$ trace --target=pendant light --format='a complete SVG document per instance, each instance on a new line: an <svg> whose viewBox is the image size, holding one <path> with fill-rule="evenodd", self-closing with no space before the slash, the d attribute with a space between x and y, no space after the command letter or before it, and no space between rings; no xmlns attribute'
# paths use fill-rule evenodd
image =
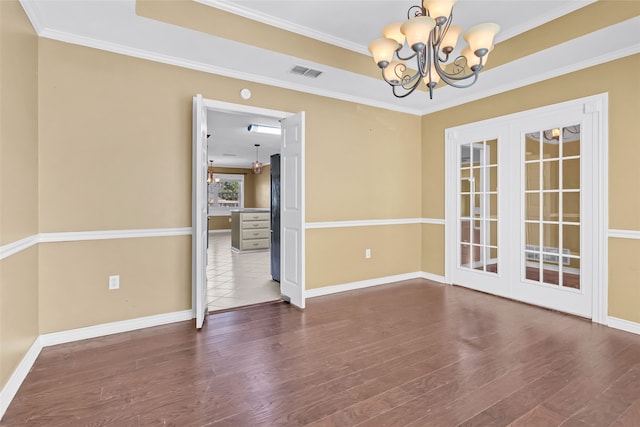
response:
<svg viewBox="0 0 640 427"><path fill-rule="evenodd" d="M210 165L209 163L207 174L207 183L212 183L214 180L214 175L213 160L209 160Z"/></svg>
<svg viewBox="0 0 640 427"><path fill-rule="evenodd" d="M258 160L258 149L260 145L261 144L254 144L256 148L256 161L252 163L252 169L254 174L260 174L262 171L263 164Z"/></svg>

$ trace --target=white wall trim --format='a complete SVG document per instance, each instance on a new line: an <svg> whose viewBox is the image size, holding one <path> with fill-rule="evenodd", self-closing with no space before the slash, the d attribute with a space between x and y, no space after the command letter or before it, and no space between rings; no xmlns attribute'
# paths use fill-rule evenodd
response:
<svg viewBox="0 0 640 427"><path fill-rule="evenodd" d="M183 321L190 320L193 318L193 311L189 308L188 310L149 316L97 325L64 331L45 334L40 336L40 341L43 347L103 336L157 326Z"/></svg>
<svg viewBox="0 0 640 427"><path fill-rule="evenodd" d="M30 371L43 347L39 336L37 337L25 355L22 359L5 385L0 392L0 420L1 420L10 404L24 380Z"/></svg>
<svg viewBox="0 0 640 427"><path fill-rule="evenodd" d="M124 230L108 230L98 231L64 232L42 233L24 238L15 242L0 246L0 260L20 252L40 243L73 242L80 241L116 239L135 238L166 237L174 236L191 235L192 231L191 227L183 227L179 228L140 229Z"/></svg>
<svg viewBox="0 0 640 427"><path fill-rule="evenodd" d="M305 228L308 229L338 228L351 227L375 226L390 225L422 224L444 224L444 219L420 218L401 218L399 219L389 219L367 220L328 221L326 222L305 222Z"/></svg>
<svg viewBox="0 0 640 427"><path fill-rule="evenodd" d="M71 232L41 233L39 242L43 243L64 242L94 240L137 238L164 237L186 235L191 235L192 231L191 227L184 227L182 228L137 229L125 230L111 230L93 231Z"/></svg>
<svg viewBox="0 0 640 427"><path fill-rule="evenodd" d="M635 230L615 229L609 229L608 232L608 237L611 238L636 239L640 239L640 231Z"/></svg>
<svg viewBox="0 0 640 427"><path fill-rule="evenodd" d="M26 237L17 241L0 246L0 260L1 260L17 253L27 249L39 243L39 236L38 234Z"/></svg>
<svg viewBox="0 0 640 427"><path fill-rule="evenodd" d="M640 334L640 323L638 323L618 318L609 316L607 320L607 325L613 328L636 334Z"/></svg>
<svg viewBox="0 0 640 427"><path fill-rule="evenodd" d="M443 225L447 224L445 219L437 218L421 218L421 223L424 224Z"/></svg>
<svg viewBox="0 0 640 427"><path fill-rule="evenodd" d="M215 234L226 233L230 233L231 231L231 229L219 229L217 230L210 230L209 229L208 234Z"/></svg>

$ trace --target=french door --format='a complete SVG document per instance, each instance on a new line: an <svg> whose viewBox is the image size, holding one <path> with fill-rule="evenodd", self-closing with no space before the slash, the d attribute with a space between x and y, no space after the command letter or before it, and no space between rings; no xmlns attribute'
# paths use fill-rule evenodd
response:
<svg viewBox="0 0 640 427"><path fill-rule="evenodd" d="M595 280L601 264L598 209L591 209L605 202L597 197L602 172L595 157L600 143L600 110L588 102L571 102L447 130L447 167L447 263L448 279L455 284L590 318L593 314Z"/></svg>

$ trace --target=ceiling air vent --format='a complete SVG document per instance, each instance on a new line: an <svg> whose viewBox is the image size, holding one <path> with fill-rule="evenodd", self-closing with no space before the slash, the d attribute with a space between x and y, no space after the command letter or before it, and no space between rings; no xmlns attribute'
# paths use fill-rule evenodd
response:
<svg viewBox="0 0 640 427"><path fill-rule="evenodd" d="M323 72L316 70L300 66L296 66L292 68L291 73L294 74L300 75L312 78L317 78Z"/></svg>

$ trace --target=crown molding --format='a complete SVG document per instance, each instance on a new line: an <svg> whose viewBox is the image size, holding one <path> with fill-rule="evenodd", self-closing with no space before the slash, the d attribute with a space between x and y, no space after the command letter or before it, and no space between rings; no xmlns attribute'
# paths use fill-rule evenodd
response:
<svg viewBox="0 0 640 427"><path fill-rule="evenodd" d="M429 114L526 86L635 54L640 53L640 34L637 30L640 25L640 16L634 18L555 46L489 70L480 74L480 79L474 86L463 90L464 96L453 96L457 89L449 86L437 90L438 97L444 95L445 100L424 108L420 114ZM557 66L541 69L541 64L558 64ZM524 76L517 80L510 80L509 76ZM611 46L618 46L616 50L611 50Z"/></svg>
<svg viewBox="0 0 640 427"><path fill-rule="evenodd" d="M224 0L193 0L201 4L219 9L262 23L287 31L291 32L355 52L360 54L369 55L367 47L318 31L272 16L259 13L249 7L238 4L233 4Z"/></svg>
<svg viewBox="0 0 640 427"><path fill-rule="evenodd" d="M196 2L247 18L288 31L308 37L343 48L365 55L369 55L368 47L320 32L291 22L283 19L257 12L249 7L236 3L231 3L227 0L194 0ZM579 1L569 1L562 4L562 6L547 11L544 15L538 16L513 28L507 32L501 32L495 41L497 43L509 39L543 24L575 11L581 8L593 3L598 0L583 0Z"/></svg>
<svg viewBox="0 0 640 427"><path fill-rule="evenodd" d="M296 91L345 101L415 115L421 115L421 111L415 108L405 107L392 103L377 101L336 91L318 88L266 77L255 74L243 72L200 62L191 61L171 56L96 39L56 30L45 29L38 33L40 37L124 55L208 73L227 77ZM332 67L307 61L296 61L298 63L316 69L325 70ZM338 71L345 73L344 69Z"/></svg>
<svg viewBox="0 0 640 427"><path fill-rule="evenodd" d="M32 1L28 0L19 0L21 5L23 8L28 18L37 34L40 35L45 28L42 19L41 19L37 8Z"/></svg>
<svg viewBox="0 0 640 427"><path fill-rule="evenodd" d="M494 41L496 44L521 34L539 26L568 14L596 2L598 0L582 0L580 1L567 1L561 4L562 6L549 10L545 13L520 24L520 25L513 27L510 31L500 32L496 37Z"/></svg>
<svg viewBox="0 0 640 427"><path fill-rule="evenodd" d="M43 27L38 15L37 5L27 0L20 0L40 36L60 41L195 70L227 77L340 100L419 116L435 112L518 88L640 52L640 36L636 29L640 26L640 16L555 46L501 66L482 72L477 84L464 90L448 87L438 89L434 100L403 101L392 97L380 79L359 75L340 69L284 55L278 58L293 61L301 65L326 71L333 78L314 85L307 85L277 77L264 77L251 72L234 70L203 62L182 59L174 54L165 54L112 42ZM563 12L568 13L585 4L584 2L569 2ZM346 93L349 87L357 87L360 81L361 90L355 94ZM219 0L199 0L208 4L218 4ZM249 53L258 53L260 49L247 47ZM379 91L371 92L371 88L381 86ZM372 93L377 99L370 98L366 93ZM262 49L262 54L269 54L268 50ZM512 78L519 75L517 81Z"/></svg>

